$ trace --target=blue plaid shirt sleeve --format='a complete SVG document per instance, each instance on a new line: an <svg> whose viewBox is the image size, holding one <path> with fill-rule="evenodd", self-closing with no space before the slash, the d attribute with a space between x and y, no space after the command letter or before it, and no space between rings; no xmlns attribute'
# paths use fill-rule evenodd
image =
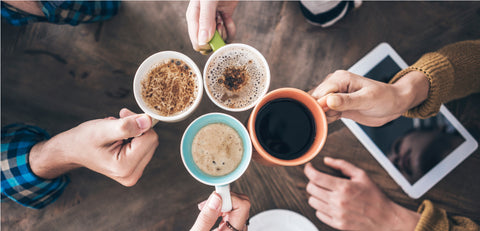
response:
<svg viewBox="0 0 480 231"><path fill-rule="evenodd" d="M25 25L34 22L48 22L58 24L69 24L74 26L80 23L86 23L107 20L117 14L120 5L120 1L39 1L38 4L45 16L38 16L30 14L9 5L7 3L1 2L1 15L10 23L14 25Z"/></svg>
<svg viewBox="0 0 480 231"><path fill-rule="evenodd" d="M40 209L53 202L60 196L69 182L68 176L64 176L51 180L42 179L34 174L30 168L28 155L31 149L36 143L49 138L49 136L44 130L34 126L19 124L13 124L2 128L1 135L1 163L2 167L1 176L1 192L2 200L6 197L20 204L31 208Z"/></svg>

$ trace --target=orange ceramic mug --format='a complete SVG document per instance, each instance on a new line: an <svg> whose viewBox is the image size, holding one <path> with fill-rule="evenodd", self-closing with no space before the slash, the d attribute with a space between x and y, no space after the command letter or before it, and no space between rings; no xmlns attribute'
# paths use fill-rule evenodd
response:
<svg viewBox="0 0 480 231"><path fill-rule="evenodd" d="M307 163L317 155L323 147L326 140L328 127L326 117L324 112L320 106L312 96L301 90L293 88L280 88L265 95L255 107L250 115L247 126L253 146L255 150L252 157L255 160L265 165L295 166ZM259 137L263 128L259 127L256 128L256 123L257 119L262 120L257 117L261 110L270 110L261 108L266 107L270 107L272 101L277 102L283 100L301 103L310 113L313 118L311 122L313 128L312 129L310 138L309 147L304 147L305 152L299 154L299 156L291 159L279 158L268 152L269 147L264 145L267 142L260 142ZM287 110L281 108L281 106L276 106L283 110ZM264 112L260 113L263 117ZM271 148L269 152L273 152ZM288 116L282 118L289 118ZM295 136L298 134L291 134ZM282 126L282 124L277 125Z"/></svg>

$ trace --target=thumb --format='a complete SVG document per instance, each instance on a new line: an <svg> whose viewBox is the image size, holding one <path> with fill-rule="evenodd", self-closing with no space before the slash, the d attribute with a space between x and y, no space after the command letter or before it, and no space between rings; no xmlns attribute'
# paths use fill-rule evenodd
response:
<svg viewBox="0 0 480 231"><path fill-rule="evenodd" d="M105 134L101 134L109 141L112 142L138 136L150 129L151 125L151 120L149 116L144 114L138 115L133 115L122 118L115 120L108 120L104 121L102 129L99 129Z"/></svg>
<svg viewBox="0 0 480 231"><path fill-rule="evenodd" d="M212 38L215 32L216 26L216 10L218 2L216 1L200 1L199 27L198 36L198 44L201 46L207 44Z"/></svg>
<svg viewBox="0 0 480 231"><path fill-rule="evenodd" d="M202 209L195 223L191 229L191 231L200 231L209 230L213 227L221 213L222 200L220 196L214 192L213 192L210 196L205 205Z"/></svg>
<svg viewBox="0 0 480 231"><path fill-rule="evenodd" d="M344 160L340 159L336 159L328 157L324 157L324 163L328 166L341 171L344 175L350 178L355 178L355 177L360 175L363 171L363 170Z"/></svg>
<svg viewBox="0 0 480 231"><path fill-rule="evenodd" d="M326 105L331 109L337 111L339 111L360 110L364 108L364 104L369 103L364 100L363 101L363 96L361 92L357 91L356 92L350 93L333 93L329 95L326 96Z"/></svg>

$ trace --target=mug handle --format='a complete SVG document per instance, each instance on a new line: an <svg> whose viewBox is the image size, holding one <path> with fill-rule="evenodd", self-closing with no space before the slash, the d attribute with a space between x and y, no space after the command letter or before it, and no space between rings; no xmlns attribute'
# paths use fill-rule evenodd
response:
<svg viewBox="0 0 480 231"><path fill-rule="evenodd" d="M214 52L220 48L226 45L226 44L223 40L218 31L219 30L216 30L214 35L212 39L209 42L210 47L211 47Z"/></svg>
<svg viewBox="0 0 480 231"><path fill-rule="evenodd" d="M152 122L152 127L151 125L152 128L160 121L154 118L151 118Z"/></svg>
<svg viewBox="0 0 480 231"><path fill-rule="evenodd" d="M228 184L226 185L221 185L215 186L216 192L217 193L221 196L222 200L222 207L221 212L228 212L232 210L232 204L230 190L230 185Z"/></svg>

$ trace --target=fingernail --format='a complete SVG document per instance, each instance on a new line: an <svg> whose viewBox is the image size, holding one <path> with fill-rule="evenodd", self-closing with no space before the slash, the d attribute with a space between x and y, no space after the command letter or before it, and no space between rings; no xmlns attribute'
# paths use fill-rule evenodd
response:
<svg viewBox="0 0 480 231"><path fill-rule="evenodd" d="M212 193L209 198L207 202L207 206L212 209L215 210L216 210L220 209L222 202L221 203L221 198L217 195L213 193Z"/></svg>
<svg viewBox="0 0 480 231"><path fill-rule="evenodd" d="M341 99L339 96L332 95L327 98L327 103L329 107L337 107L341 105L342 104Z"/></svg>
<svg viewBox="0 0 480 231"><path fill-rule="evenodd" d="M136 120L138 127L142 130L148 128L150 124L150 117L146 115L142 115L138 117L137 116Z"/></svg>
<svg viewBox="0 0 480 231"><path fill-rule="evenodd" d="M333 160L333 158L329 157L324 157L324 162L332 162Z"/></svg>
<svg viewBox="0 0 480 231"><path fill-rule="evenodd" d="M208 35L206 30L201 30L199 33L198 41L200 46L205 45L208 43Z"/></svg>

